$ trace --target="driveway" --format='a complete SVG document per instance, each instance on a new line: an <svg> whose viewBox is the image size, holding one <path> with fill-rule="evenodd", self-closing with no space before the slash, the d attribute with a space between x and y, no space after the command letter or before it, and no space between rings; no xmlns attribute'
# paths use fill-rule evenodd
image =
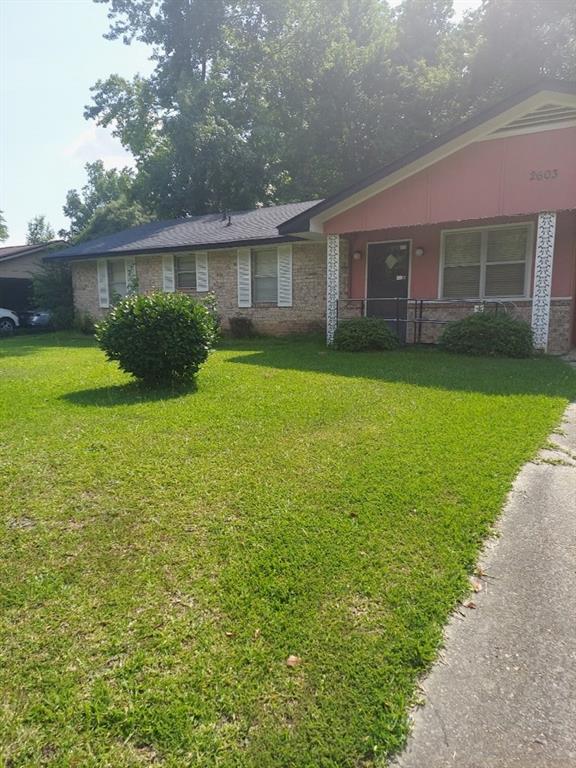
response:
<svg viewBox="0 0 576 768"><path fill-rule="evenodd" d="M422 686L426 705L415 712L413 733L407 747L394 765L410 768L576 768L576 404L569 406L560 430L549 437L555 447L542 451L535 461L525 465L516 480L499 525L500 536L490 543L481 562L481 591L470 596L476 608L461 608L447 628L445 651Z"/></svg>

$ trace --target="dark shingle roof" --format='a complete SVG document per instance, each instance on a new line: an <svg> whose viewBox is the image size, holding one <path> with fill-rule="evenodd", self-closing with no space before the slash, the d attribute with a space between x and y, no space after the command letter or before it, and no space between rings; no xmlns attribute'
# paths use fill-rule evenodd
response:
<svg viewBox="0 0 576 768"><path fill-rule="evenodd" d="M65 258L77 259L103 255L121 255L131 253L142 253L191 248L204 248L232 246L243 244L253 244L259 241L288 240L296 238L280 237L278 230L279 224L305 211L319 202L311 201L230 213L230 222L220 214L209 214L187 218L149 223L111 235L84 242L66 250ZM53 254L57 257L65 254Z"/></svg>
<svg viewBox="0 0 576 768"><path fill-rule="evenodd" d="M65 242L61 240L55 240L48 243L31 245L24 245L0 247L0 261L25 255L57 247L65 246Z"/></svg>

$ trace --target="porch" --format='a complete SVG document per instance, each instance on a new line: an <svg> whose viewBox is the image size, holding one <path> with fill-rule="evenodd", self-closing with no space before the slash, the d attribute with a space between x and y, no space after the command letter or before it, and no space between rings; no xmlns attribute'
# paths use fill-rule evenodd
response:
<svg viewBox="0 0 576 768"><path fill-rule="evenodd" d="M384 298L338 299L337 323L359 317L375 317L385 320L390 328L398 337L403 344L436 344L444 328L449 323L474 313L480 312L505 313L517 318L530 322L531 302L515 303L511 301L499 300L464 299L410 298L397 296Z"/></svg>
<svg viewBox="0 0 576 768"><path fill-rule="evenodd" d="M576 268L576 212L572 210L513 217L447 222L417 226L332 234L327 234L327 339L330 344L338 323L353 317L370 316L384 318L404 343L435 343L447 323L478 311L504 312L532 324L536 348L555 354L566 353L574 344L575 319L574 315ZM347 250L347 285L340 285L341 270L336 267Z"/></svg>

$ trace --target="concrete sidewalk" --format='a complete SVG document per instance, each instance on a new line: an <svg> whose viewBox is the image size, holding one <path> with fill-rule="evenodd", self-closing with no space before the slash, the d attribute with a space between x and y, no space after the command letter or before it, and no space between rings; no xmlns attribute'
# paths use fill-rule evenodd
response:
<svg viewBox="0 0 576 768"><path fill-rule="evenodd" d="M448 626L444 653L422 685L426 704L415 712L413 733L405 751L393 765L406 768L576 768L576 405L569 406L562 425L563 435L553 433L554 450L544 450L535 461L524 466L515 483L499 525L500 537L490 542L480 565L487 576L482 579L482 590L471 597L477 609L462 609L464 617L457 613Z"/></svg>

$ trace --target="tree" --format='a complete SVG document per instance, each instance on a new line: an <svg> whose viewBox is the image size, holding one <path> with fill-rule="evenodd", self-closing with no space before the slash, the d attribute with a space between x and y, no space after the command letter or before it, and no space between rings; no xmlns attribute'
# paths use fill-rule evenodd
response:
<svg viewBox="0 0 576 768"><path fill-rule="evenodd" d="M150 221L150 217L138 202L130 202L123 198L120 198L97 208L81 233L75 239L75 243L111 234L146 223Z"/></svg>
<svg viewBox="0 0 576 768"><path fill-rule="evenodd" d="M0 242L5 241L9 235L7 225L3 213L0 209Z"/></svg>
<svg viewBox="0 0 576 768"><path fill-rule="evenodd" d="M130 194L147 212L163 217L325 196L417 146L486 105L542 76L574 77L576 64L576 7L572 0L526 0L519 15L517 0L483 0L481 7L456 24L453 17L453 0L405 0L392 9L385 0L144 0L96 0L107 4L111 23L108 39L137 40L150 46L155 69L151 77L126 80L115 75L97 83L85 115L112 130L135 156L137 169Z"/></svg>
<svg viewBox="0 0 576 768"><path fill-rule="evenodd" d="M51 260L43 263L33 276L32 281L34 303L37 307L51 312L52 322L56 329L70 328L73 324L74 314L72 279L70 267L66 262L58 260Z"/></svg>
<svg viewBox="0 0 576 768"><path fill-rule="evenodd" d="M572 80L576 77L576 4L571 0L523 0L521 14L516 0L483 0L481 7L467 18L462 26L462 34L474 39L464 97L479 105L496 100L545 78L556 78Z"/></svg>
<svg viewBox="0 0 576 768"><path fill-rule="evenodd" d="M233 80L229 54L238 53L246 34L266 4L278 5L278 0L257 3L243 2L235 4L227 0L163 0L151 7L147 0L112 0L109 13L112 20L110 39L121 37L126 43L136 38L151 45L157 63L154 75L147 80L137 77L131 83L116 76L95 85L94 104L86 110L86 115L114 128L114 132L138 160L138 200L161 216L181 215L228 207L250 207L267 198L267 158L255 152L251 138L251 98L238 90L238 79Z"/></svg>
<svg viewBox="0 0 576 768"><path fill-rule="evenodd" d="M382 102L390 104L375 87L375 81L386 83L391 16L385 4L377 0L218 0L163 0L151 6L147 0L111 0L109 13L112 23L109 38L136 39L151 45L157 69L147 81L139 77L129 82L115 76L95 84L94 102L85 115L114 128L115 133L136 157L138 169L138 198L161 215L180 215L222 208L240 208L326 192L374 163L373 151L383 135Z"/></svg>
<svg viewBox="0 0 576 768"><path fill-rule="evenodd" d="M69 230L59 233L75 241L82 240L122 229L145 220L145 214L138 206L135 210L132 195L132 188L134 181L134 172L129 168L105 170L103 161L99 160L85 165L87 181L80 191L73 189L68 191L63 209L66 216L71 222ZM113 212L119 218L116 226L113 220ZM105 226L101 225L103 220L107 222Z"/></svg>
<svg viewBox="0 0 576 768"><path fill-rule="evenodd" d="M27 230L26 243L30 245L48 243L56 237L53 229L46 219L45 215L38 215L28 222Z"/></svg>

